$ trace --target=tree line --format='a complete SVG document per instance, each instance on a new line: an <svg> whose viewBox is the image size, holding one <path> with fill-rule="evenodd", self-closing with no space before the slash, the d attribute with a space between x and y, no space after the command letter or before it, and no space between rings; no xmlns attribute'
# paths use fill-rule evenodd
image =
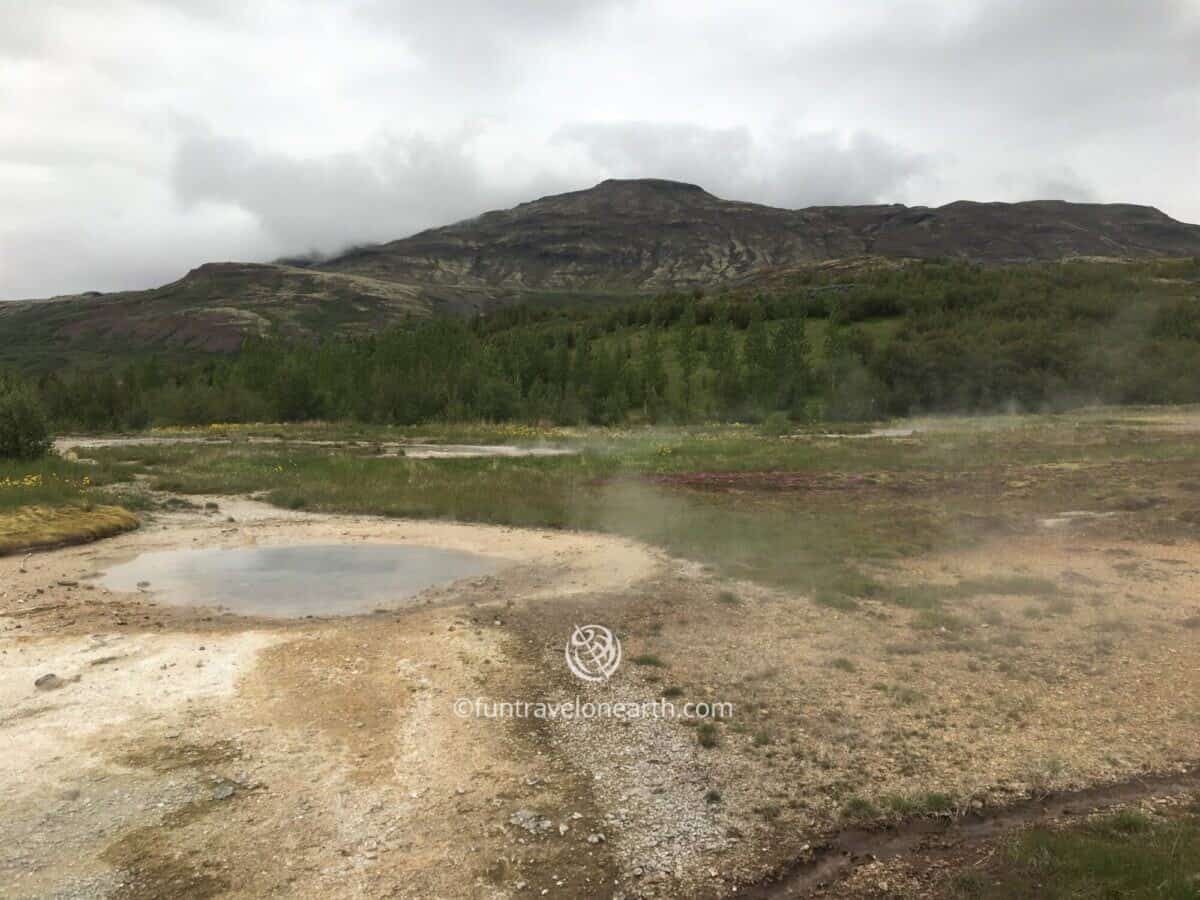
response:
<svg viewBox="0 0 1200 900"><path fill-rule="evenodd" d="M402 424L462 420L523 421L606 425L635 422L758 421L773 415L797 420L858 419L922 412L1054 409L1085 402L1200 402L1200 303L1195 296L1200 266L1185 260L1171 269L1089 264L988 268L955 263L926 263L845 276L808 274L772 294L706 296L671 294L614 305L517 306L471 320L444 318L412 322L365 338L330 337L312 344L250 339L236 354L183 361L152 355L101 370L81 369L48 373L31 380L8 379L8 393L34 403L56 427L101 430L221 422L329 419Z"/></svg>

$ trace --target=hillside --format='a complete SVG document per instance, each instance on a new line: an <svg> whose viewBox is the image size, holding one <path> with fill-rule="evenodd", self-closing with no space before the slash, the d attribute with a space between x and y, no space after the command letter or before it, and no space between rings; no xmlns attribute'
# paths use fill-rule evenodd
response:
<svg viewBox="0 0 1200 900"><path fill-rule="evenodd" d="M584 300L651 294L669 290L716 290L746 286L773 291L790 282L790 273L830 260L955 258L989 264L1020 264L1076 257L1140 259L1200 255L1200 226L1181 223L1148 206L1040 201L1013 204L958 202L935 208L894 205L784 209L720 199L694 185L651 179L606 181L591 189L548 197L388 243L360 248L315 266L210 262L175 282L153 290L0 303L0 361L39 369L149 351L184 353L231 351L250 335L296 339L373 333L411 317L487 311L529 299Z"/></svg>
<svg viewBox="0 0 1200 900"><path fill-rule="evenodd" d="M544 290L617 289L644 291L714 287L781 267L863 255L903 258L961 258L988 263L1017 263L1080 256L1127 257L1188 256L1200 253L1200 226L1179 223L1154 208L1122 204L1074 204L1055 200L1013 204L957 202L939 208L887 206L815 207L791 210L719 199L695 185L650 179L605 181L592 189L548 197L401 240L357 250L321 265L323 269L417 283Z"/></svg>
<svg viewBox="0 0 1200 900"><path fill-rule="evenodd" d="M262 264L212 263L198 267L176 282L151 290L103 294L91 293L40 300L0 303L0 360L47 370L62 364L102 359L113 353L132 355L145 351L184 353L232 352L249 336L274 336L297 340L325 334L364 335L412 317L427 318L435 309L452 309L466 291L447 298L438 291L361 276Z"/></svg>
<svg viewBox="0 0 1200 900"><path fill-rule="evenodd" d="M920 261L888 266L868 257L863 264L833 262L790 271L774 293L747 290L696 297L678 292L617 303L523 304L503 308L480 320L436 315L356 341L333 335L312 343L261 342L203 362L154 358L54 372L36 380L52 421L75 429L108 430L163 425L327 419L398 425L477 420L605 424L671 421L760 421L776 413L798 420L874 418L915 413L1064 409L1088 403L1200 403L1200 260L1086 261L998 266Z"/></svg>

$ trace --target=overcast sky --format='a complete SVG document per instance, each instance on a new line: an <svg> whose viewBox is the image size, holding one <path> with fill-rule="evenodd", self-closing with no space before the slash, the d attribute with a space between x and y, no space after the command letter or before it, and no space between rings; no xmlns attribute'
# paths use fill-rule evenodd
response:
<svg viewBox="0 0 1200 900"><path fill-rule="evenodd" d="M1200 223L1200 0L843 0L839 3L747 0L0 0L0 299L155 286L211 259L268 260L286 253L338 250L352 243L385 240L546 194L587 187L606 177L661 177L697 182L719 196L793 207L812 204L1056 198L1147 203L1181 219Z"/></svg>

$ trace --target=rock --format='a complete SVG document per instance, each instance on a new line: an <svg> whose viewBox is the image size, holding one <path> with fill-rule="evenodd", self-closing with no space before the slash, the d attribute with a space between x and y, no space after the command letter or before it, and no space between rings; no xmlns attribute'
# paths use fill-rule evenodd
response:
<svg viewBox="0 0 1200 900"><path fill-rule="evenodd" d="M79 585L78 581L66 579L61 579L57 581L58 586L69 587L75 587Z"/></svg>
<svg viewBox="0 0 1200 900"><path fill-rule="evenodd" d="M218 785L212 790L212 799L219 801L231 798L236 792L235 786L230 783L226 782Z"/></svg>
<svg viewBox="0 0 1200 900"><path fill-rule="evenodd" d="M552 827L552 823L549 819L529 810L521 809L513 813L509 820L510 824L516 825L533 834L544 833Z"/></svg>
<svg viewBox="0 0 1200 900"><path fill-rule="evenodd" d="M43 691L49 691L59 689L67 683L53 673L48 673L37 678L34 683L36 689Z"/></svg>
<svg viewBox="0 0 1200 900"><path fill-rule="evenodd" d="M587 842L590 844L599 844L605 842L605 836L601 833L592 833L587 838Z"/></svg>

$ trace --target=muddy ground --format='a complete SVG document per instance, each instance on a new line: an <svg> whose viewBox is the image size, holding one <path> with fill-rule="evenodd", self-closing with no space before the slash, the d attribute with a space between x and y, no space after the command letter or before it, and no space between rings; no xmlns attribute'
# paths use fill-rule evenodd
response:
<svg viewBox="0 0 1200 900"><path fill-rule="evenodd" d="M976 544L899 562L886 577L917 583L1025 576L1054 582L1052 596L976 592L944 620L881 602L842 612L781 590L724 579L705 567L614 536L286 512L244 499L192 498L197 508L153 513L140 531L85 546L0 561L0 891L7 897L502 897L725 896L769 878L822 865L864 821L980 818L1032 798L1160 773L1134 800L1178 794L1200 752L1200 540L1156 537L1115 516L1054 516ZM499 573L428 591L418 601L353 619L271 620L172 606L152 591L114 595L97 584L105 567L154 549L329 542L334 539L437 545L503 560ZM733 703L733 715L714 723L660 719L544 721L456 715L455 700L655 700ZM566 669L562 649L574 624L605 623L622 637L625 664L605 686L580 683ZM904 895L918 846L878 863L829 866L830 896ZM801 896L822 881L805 877L777 889ZM51 672L57 687L34 687Z"/></svg>

